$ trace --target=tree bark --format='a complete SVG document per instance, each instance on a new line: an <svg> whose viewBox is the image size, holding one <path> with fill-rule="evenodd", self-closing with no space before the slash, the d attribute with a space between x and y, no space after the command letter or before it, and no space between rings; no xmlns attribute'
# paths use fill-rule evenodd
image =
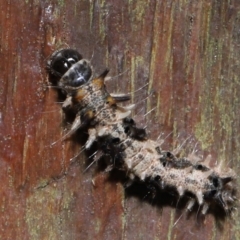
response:
<svg viewBox="0 0 240 240"><path fill-rule="evenodd" d="M106 67L110 68L113 79L107 83L110 92L131 92L132 102L138 104L133 114L139 125L147 127L150 138L155 139L161 134L165 141L163 147L171 150L185 143L182 151L185 155L196 149L198 156L212 154L212 165L220 161L227 167L231 167L238 173L240 141L239 135L240 127L239 117L240 113L240 1L234 0L185 1L181 0L144 0L126 1L114 0L24 1L12 1L0 0L1 9L0 16L1 37L0 48L0 87L0 180L0 204L1 208L0 221L0 239L7 239L185 239L240 239L239 208L232 219L221 220L211 213L199 220L199 211L194 211L189 218L176 202L172 203L171 197L165 196L161 203L147 201L144 194L135 193L132 188L125 193L121 177L109 175L95 166L84 172L90 163L89 154L81 150L83 146L72 138L61 142L61 137L67 132L68 124L61 109L56 89L48 88L48 75L46 69L46 61L55 50L68 47L76 49L86 58L90 59L96 74L101 73Z"/></svg>

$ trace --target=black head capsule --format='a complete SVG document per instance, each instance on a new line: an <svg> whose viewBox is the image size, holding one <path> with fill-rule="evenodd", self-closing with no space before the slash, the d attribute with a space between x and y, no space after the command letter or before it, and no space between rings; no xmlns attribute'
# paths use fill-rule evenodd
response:
<svg viewBox="0 0 240 240"><path fill-rule="evenodd" d="M60 87L65 88L73 88L78 87L88 82L90 79L92 75L92 68L90 64L86 59L82 59L73 65L63 76L60 80L58 84Z"/></svg>
<svg viewBox="0 0 240 240"><path fill-rule="evenodd" d="M50 73L56 77L57 77L61 78L69 69L71 66L81 60L82 58L81 54L79 54L76 50L70 49L61 49L61 50L54 52L48 62L48 66L47 66Z"/></svg>
<svg viewBox="0 0 240 240"><path fill-rule="evenodd" d="M54 76L60 79L57 84L58 86L67 91L75 88L80 86L89 81L92 75L92 68L90 64L90 62L85 59L82 59L82 56L76 50L70 49L63 49L53 53L49 61L48 62L48 66L47 66L50 73Z"/></svg>

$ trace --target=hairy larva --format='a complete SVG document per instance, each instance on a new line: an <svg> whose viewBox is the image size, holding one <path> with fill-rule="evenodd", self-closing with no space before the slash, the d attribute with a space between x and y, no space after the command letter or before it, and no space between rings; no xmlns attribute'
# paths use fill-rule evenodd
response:
<svg viewBox="0 0 240 240"><path fill-rule="evenodd" d="M67 97L62 106L63 110L71 109L76 115L75 119L72 124L69 134L73 133L82 128L87 129L88 133L88 139L85 145L86 150L90 148L94 142L98 142L98 148L101 152L101 157L110 159L108 169L120 169L124 171L130 180L135 181L145 182L151 186L156 191L159 189L169 188L173 189L177 192L179 197L188 196L187 210L191 210L196 203L201 208L201 212L204 216L212 205L217 205L225 210L226 213L230 213L236 201L234 181L236 177L233 169L224 169L219 165L213 168L209 166L210 155L201 163L196 156L190 155L186 157L179 158L172 152L161 149L158 143L148 138L144 129L137 127L134 121L130 116L133 105L122 107L117 103L130 99L128 95L114 95L107 92L104 82L109 70L105 70L99 77L93 77L91 64L76 51L71 49L63 49L53 53L48 63L48 69L51 74L58 78L57 85Z"/></svg>

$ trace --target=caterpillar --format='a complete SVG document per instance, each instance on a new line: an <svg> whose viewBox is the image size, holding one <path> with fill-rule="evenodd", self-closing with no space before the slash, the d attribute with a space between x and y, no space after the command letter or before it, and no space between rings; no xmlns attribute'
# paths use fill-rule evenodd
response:
<svg viewBox="0 0 240 240"><path fill-rule="evenodd" d="M163 150L159 143L148 138L145 129L139 128L131 117L131 111L134 105L122 107L118 104L130 98L128 94L110 94L107 90L104 82L109 71L107 68L101 75L94 77L93 69L89 61L85 59L76 50L70 49L62 49L53 53L49 59L47 65L48 72L57 79L57 86L66 97L62 105L62 109L66 112L70 110L76 115L68 134L74 133L78 130L85 129L88 133L88 138L85 145L85 149L90 149L93 143L97 143L98 148L101 153L101 157L109 159L109 170L118 169L125 172L130 181L134 181L145 182L151 185L155 190L171 188L175 191L179 198L187 196L186 210L191 211L196 204L201 209L201 213L204 215L208 212L209 206L216 205L223 209L225 213L231 213L236 203L236 189L235 185L236 173L231 169L223 169L220 164L214 167L210 167L209 164L211 158L209 154L202 162L196 156L192 155L185 157L178 157L174 152Z"/></svg>

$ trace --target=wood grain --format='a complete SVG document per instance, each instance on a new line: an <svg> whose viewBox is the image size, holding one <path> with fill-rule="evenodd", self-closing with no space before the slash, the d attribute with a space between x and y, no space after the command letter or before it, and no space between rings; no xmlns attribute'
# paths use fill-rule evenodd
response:
<svg viewBox="0 0 240 240"><path fill-rule="evenodd" d="M68 125L64 119L56 90L48 88L48 75L45 68L47 59L55 49L70 47L77 49L85 58L90 59L97 75L108 66L114 79L108 83L108 89L112 92L132 92L132 102L139 102L133 114L141 126L147 125L150 136L155 140L161 132L166 139L164 146L173 149L187 139L183 152L187 153L195 148L199 150L199 155L213 154L213 164L221 161L239 173L240 125L239 117L240 109L240 1L223 0L195 1L175 0L159 1L155 0L101 1L94 0L44 1L12 1L0 0L1 9L0 14L0 87L0 207L0 239L137 239L240 239L239 208L233 218L222 221L210 214L200 221L197 210L189 217L171 201L159 204L149 202L135 194L129 194L127 198L121 181L116 175L109 179L108 174L97 170L95 165L85 173L83 172L90 162L88 158L90 153L81 152L76 161L69 161L81 150L81 144L74 140L58 141L55 145L51 145L66 133Z"/></svg>

